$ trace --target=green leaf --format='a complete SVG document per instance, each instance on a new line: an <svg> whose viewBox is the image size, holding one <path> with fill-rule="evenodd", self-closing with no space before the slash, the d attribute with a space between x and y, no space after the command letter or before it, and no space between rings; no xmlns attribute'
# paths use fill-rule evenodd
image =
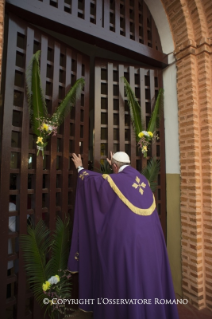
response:
<svg viewBox="0 0 212 319"><path fill-rule="evenodd" d="M154 108L154 109L152 113L151 117L148 124L147 131L149 131L154 132L157 126L159 125L158 120L158 116L162 110L163 108L163 89L160 89L158 93L158 94Z"/></svg>
<svg viewBox="0 0 212 319"><path fill-rule="evenodd" d="M125 89L126 95L130 110L130 114L132 123L136 137L137 142L139 139L138 135L141 131L145 130L143 128L141 116L141 108L133 91L125 77L122 77L123 81L124 79Z"/></svg>
<svg viewBox="0 0 212 319"><path fill-rule="evenodd" d="M37 300L40 301L45 297L42 288L43 283L48 279L46 275L45 266L46 268L46 258L49 248L50 244L49 239L49 231L42 220L38 222L34 230L32 226L28 226L27 231L28 231L28 235L22 235L20 241L24 256L25 262L25 266L28 278L28 282L31 284L31 288Z"/></svg>
<svg viewBox="0 0 212 319"><path fill-rule="evenodd" d="M58 270L67 268L68 258L69 248L70 244L69 239L70 231L69 226L69 222L68 218L63 224L63 222L58 216L56 223L56 229L52 237L51 252L50 251L51 257L46 267L46 271L48 279L49 278L57 274L58 274Z"/></svg>
<svg viewBox="0 0 212 319"><path fill-rule="evenodd" d="M157 186L157 180L158 174L160 170L160 160L159 162L156 158L152 158L148 163L146 167L142 170L142 173L146 178L149 182L150 183L150 187L153 193L156 190Z"/></svg>
<svg viewBox="0 0 212 319"><path fill-rule="evenodd" d="M54 122L58 123L58 126L61 125L67 115L71 110L71 108L74 104L77 99L80 95L83 88L85 82L83 78L81 78L77 80L68 93L55 112L52 116L51 120Z"/></svg>
<svg viewBox="0 0 212 319"><path fill-rule="evenodd" d="M44 96L42 90L40 75L39 63L40 53L42 51L37 51L33 56L31 61L27 69L27 75L26 79L27 87L28 102L30 110L30 114L32 125L33 130L36 135L39 136L41 132L37 129L40 127L42 121L38 119L47 116L47 111Z"/></svg>

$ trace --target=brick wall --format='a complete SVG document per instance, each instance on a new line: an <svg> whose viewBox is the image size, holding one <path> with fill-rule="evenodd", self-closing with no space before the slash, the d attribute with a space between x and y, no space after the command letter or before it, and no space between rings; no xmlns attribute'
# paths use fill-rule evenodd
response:
<svg viewBox="0 0 212 319"><path fill-rule="evenodd" d="M212 193L212 0L161 0L163 4L168 17L175 45L175 52L177 67L177 75L179 135L180 147L181 185L181 208L182 244L182 285L184 297L188 299L195 306L200 309L206 307L212 309Z"/></svg>

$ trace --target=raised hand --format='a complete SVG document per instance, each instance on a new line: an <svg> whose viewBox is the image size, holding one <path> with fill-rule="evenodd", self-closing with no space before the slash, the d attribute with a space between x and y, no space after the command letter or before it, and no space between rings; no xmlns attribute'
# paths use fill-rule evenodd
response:
<svg viewBox="0 0 212 319"><path fill-rule="evenodd" d="M73 161L76 168L76 169L80 166L82 166L82 161L81 156L79 153L78 156L74 153L72 153L72 161Z"/></svg>

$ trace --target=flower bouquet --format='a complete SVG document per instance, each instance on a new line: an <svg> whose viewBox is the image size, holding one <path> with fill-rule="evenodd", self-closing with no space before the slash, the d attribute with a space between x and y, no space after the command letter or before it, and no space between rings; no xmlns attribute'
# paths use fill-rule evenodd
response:
<svg viewBox="0 0 212 319"><path fill-rule="evenodd" d="M57 133L58 127L62 124L65 118L70 111L72 106L80 95L84 85L84 78L79 78L71 88L68 93L65 97L52 116L49 116L47 110L44 96L42 91L41 84L39 64L39 60L41 51L37 51L33 56L31 61L27 69L27 76L26 80L27 84L27 88L28 102L30 110L30 115L32 126L33 131L37 136L37 156L41 150L43 156L44 154L44 150L48 142L47 141L52 133L54 137Z"/></svg>
<svg viewBox="0 0 212 319"><path fill-rule="evenodd" d="M23 251L28 282L29 282L30 288L41 307L46 307L45 314L48 314L50 318L58 318L58 314L66 315L71 309L66 307L67 304L57 300L70 299L71 295L71 284L70 279L71 275L67 269L67 264L70 244L69 241L69 223L67 219L64 223L58 216L55 232L51 235L43 220L40 220L36 226L29 225L27 230L29 234L21 236L21 246Z"/></svg>
<svg viewBox="0 0 212 319"><path fill-rule="evenodd" d="M149 146L156 137L157 139L156 131L157 126L158 128L159 122L159 114L161 111L163 107L163 89L160 89L154 106L153 111L146 130L144 128L144 124L142 123L141 112L141 108L134 93L127 80L123 77L124 82L125 86L125 90L130 110L130 113L131 119L136 136L137 144L145 158L147 157L148 148Z"/></svg>

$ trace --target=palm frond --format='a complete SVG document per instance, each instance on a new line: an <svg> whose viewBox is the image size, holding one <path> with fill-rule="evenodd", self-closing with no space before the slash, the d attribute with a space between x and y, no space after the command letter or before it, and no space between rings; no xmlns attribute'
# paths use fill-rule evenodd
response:
<svg viewBox="0 0 212 319"><path fill-rule="evenodd" d="M156 190L157 186L157 177L160 170L160 160L159 162L156 158L152 158L148 163L146 167L142 170L142 173L146 178L149 182L150 183L150 187L153 193Z"/></svg>
<svg viewBox="0 0 212 319"><path fill-rule="evenodd" d="M100 172L103 174L111 174L113 172L110 165L107 161L108 160L104 160L104 163L102 164L100 164Z"/></svg>
<svg viewBox="0 0 212 319"><path fill-rule="evenodd" d="M147 131L149 131L154 132L156 128L159 125L158 120L158 116L161 111L162 111L163 107L163 89L160 89L158 93L158 94L152 114L148 124Z"/></svg>
<svg viewBox="0 0 212 319"><path fill-rule="evenodd" d="M49 247L49 231L42 220L33 228L32 226L28 226L28 235L21 235L21 246L23 251L25 262L25 266L28 278L29 283L31 284L31 288L37 300L41 301L44 296L42 289L42 284L49 278L47 278L45 269L46 265L46 257Z"/></svg>
<svg viewBox="0 0 212 319"><path fill-rule="evenodd" d="M71 108L74 104L76 100L80 95L83 88L85 82L83 78L79 78L81 79L78 79L69 91L65 98L64 99L58 107L54 114L53 114L51 119L55 122L59 123L58 124L58 126L61 125L64 120L64 119L71 110Z"/></svg>
<svg viewBox="0 0 212 319"><path fill-rule="evenodd" d="M44 96L42 90L39 65L40 52L42 51L37 51L33 56L29 65L27 69L26 84L27 82L27 90L28 102L30 110L30 114L32 125L33 130L36 135L40 133L38 129L41 123L42 122L38 119L47 116L47 111Z"/></svg>
<svg viewBox="0 0 212 319"><path fill-rule="evenodd" d="M138 135L140 132L144 130L143 128L141 116L141 108L133 91L125 77L121 77L124 81L125 87L125 91L130 110L130 114L132 123L136 137L137 142L139 140Z"/></svg>
<svg viewBox="0 0 212 319"><path fill-rule="evenodd" d="M46 267L47 278L55 275L58 274L58 270L67 268L68 257L69 245L70 245L69 240L69 222L68 218L64 223L58 216L56 223L56 229L54 233L52 238L51 253L51 257Z"/></svg>

